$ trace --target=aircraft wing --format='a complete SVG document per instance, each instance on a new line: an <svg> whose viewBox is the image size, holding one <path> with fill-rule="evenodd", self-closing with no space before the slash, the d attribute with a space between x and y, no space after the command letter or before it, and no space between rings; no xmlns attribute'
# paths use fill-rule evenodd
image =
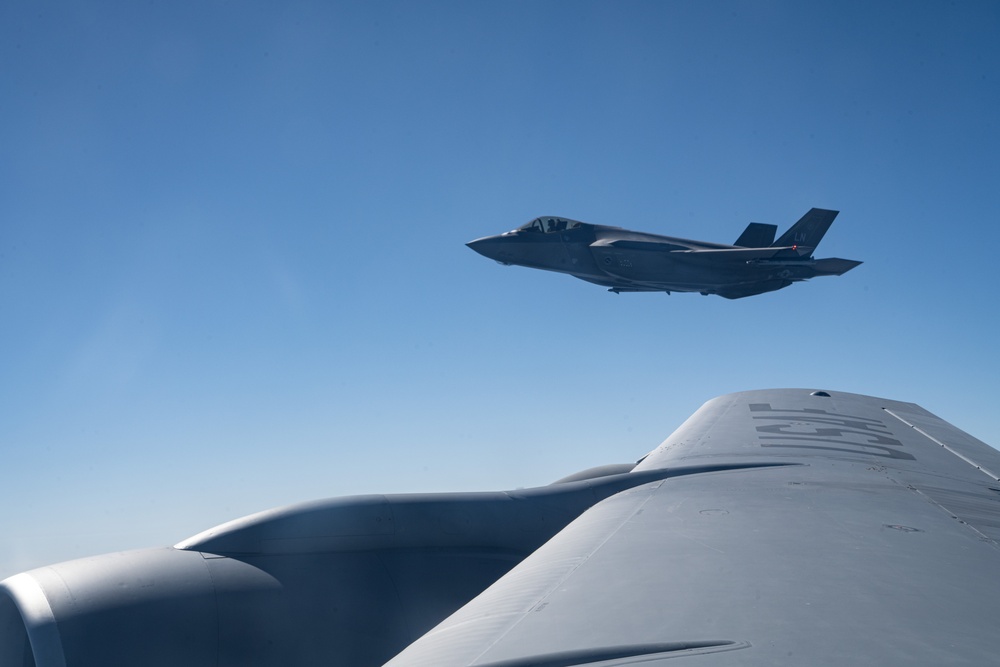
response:
<svg viewBox="0 0 1000 667"><path fill-rule="evenodd" d="M606 252L613 250L621 250L658 253L667 253L722 261L745 262L749 260L768 259L786 257L797 258L809 255L813 248L788 246L784 247L688 247L665 241L636 240L625 238L611 238L599 240L591 244L591 250L598 258L603 257Z"/></svg>
<svg viewBox="0 0 1000 667"><path fill-rule="evenodd" d="M786 246L786 247L744 248L698 249L675 251L680 253L693 255L703 259L709 259L725 261L743 261L786 257L791 258L808 257L814 248Z"/></svg>
<svg viewBox="0 0 1000 667"><path fill-rule="evenodd" d="M609 497L591 507L494 584L386 664L391 667L517 667L733 665L918 665L995 664L999 659L996 623L1000 610L1000 453L916 405L852 394L803 390L768 390L731 394L708 402L631 472L704 464L786 463L782 466L730 469L653 481Z"/></svg>
<svg viewBox="0 0 1000 667"><path fill-rule="evenodd" d="M149 549L86 558L32 570L0 582L0 666L289 667L312 665L367 667L571 667L775 665L980 665L997 663L996 623L1000 610L1000 453L915 405L852 394L791 389L737 393L711 400L641 462L584 471L543 487L492 493L374 495L327 499L267 511L217 526L169 548Z"/></svg>

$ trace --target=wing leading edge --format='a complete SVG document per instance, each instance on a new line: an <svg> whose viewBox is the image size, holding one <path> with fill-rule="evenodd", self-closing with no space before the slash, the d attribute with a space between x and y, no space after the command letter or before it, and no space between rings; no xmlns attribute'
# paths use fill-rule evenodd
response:
<svg viewBox="0 0 1000 667"><path fill-rule="evenodd" d="M700 464L761 463L786 465L722 470L655 481L621 492L593 506L501 579L387 664L392 667L483 665L508 667L636 664L674 666L685 656L702 665L841 664L984 664L996 662L995 620L1000 614L1000 513L1000 453L913 404L843 393L802 390L769 390L733 394L710 401L636 467L635 472Z"/></svg>

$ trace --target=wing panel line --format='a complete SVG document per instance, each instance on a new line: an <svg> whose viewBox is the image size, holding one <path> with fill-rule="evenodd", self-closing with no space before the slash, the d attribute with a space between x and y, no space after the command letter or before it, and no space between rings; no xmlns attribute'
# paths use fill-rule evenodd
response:
<svg viewBox="0 0 1000 667"><path fill-rule="evenodd" d="M899 415L887 408L881 408L887 413L940 446L971 465L994 480L995 481L1000 481L1000 476L959 452L945 443L939 440L917 426L909 422Z"/></svg>

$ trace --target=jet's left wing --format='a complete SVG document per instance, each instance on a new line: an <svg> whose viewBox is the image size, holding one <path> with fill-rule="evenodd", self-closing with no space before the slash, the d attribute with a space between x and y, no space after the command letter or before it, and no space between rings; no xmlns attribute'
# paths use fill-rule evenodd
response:
<svg viewBox="0 0 1000 667"><path fill-rule="evenodd" d="M1000 453L913 404L845 393L802 390L769 390L732 394L709 402L636 467L636 471L700 464L760 463L767 466L724 470L655 481L621 492L593 506L492 586L389 662L388 667L503 667L775 665L995 664L998 659L996 620L1000 616Z"/></svg>

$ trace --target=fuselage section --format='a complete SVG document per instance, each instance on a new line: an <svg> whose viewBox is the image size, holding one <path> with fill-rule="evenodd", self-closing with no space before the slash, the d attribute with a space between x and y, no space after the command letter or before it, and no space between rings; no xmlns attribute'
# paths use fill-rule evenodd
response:
<svg viewBox="0 0 1000 667"><path fill-rule="evenodd" d="M811 255L812 248L795 246L785 247L747 248L627 230L619 227L597 225L551 216L544 216L503 234L481 238L467 244L472 250L506 265L515 265L570 274L580 279L608 287L613 291L635 291L698 292L736 298L782 288L796 281L822 275L838 275L858 264L851 260L814 260Z"/></svg>

